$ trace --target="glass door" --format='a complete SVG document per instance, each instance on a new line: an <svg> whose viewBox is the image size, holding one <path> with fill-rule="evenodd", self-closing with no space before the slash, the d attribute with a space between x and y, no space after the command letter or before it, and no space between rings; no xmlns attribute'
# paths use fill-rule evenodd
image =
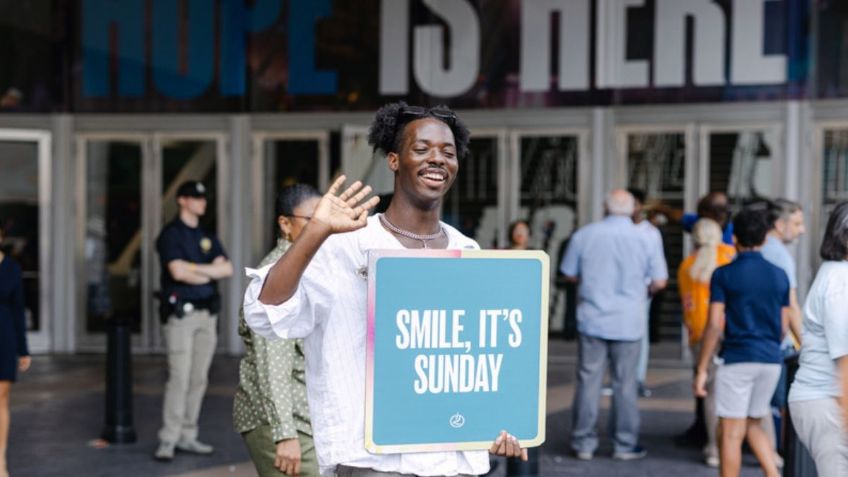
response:
<svg viewBox="0 0 848 477"><path fill-rule="evenodd" d="M703 193L716 191L726 193L734 213L749 203L763 199L772 199L780 194L782 151L780 136L780 128L776 126L745 126L741 127L724 126L720 127L703 127L702 134L702 157L706 159L708 182Z"/></svg>
<svg viewBox="0 0 848 477"><path fill-rule="evenodd" d="M253 226L252 259L248 265L253 266L266 255L276 241L278 232L274 215L276 196L283 187L297 183L309 184L322 192L327 188L329 176L329 134L325 131L315 132L280 133L258 133L253 136L253 184L258 185L253 188L252 194Z"/></svg>
<svg viewBox="0 0 848 477"><path fill-rule="evenodd" d="M550 332L571 337L576 330L576 298L573 288L559 277L558 269L571 235L578 227L580 188L580 164L586 143L586 133L581 131L555 130L515 130L510 133L511 158L510 173L513 206L509 217L510 223L518 219L526 221L530 227L530 248L545 251L551 258ZM510 237L506 236L504 246L510 246Z"/></svg>
<svg viewBox="0 0 848 477"><path fill-rule="evenodd" d="M176 198L177 189L185 181L201 181L206 188L208 198L206 212L200 219L200 226L216 235L227 252L230 241L227 232L227 189L224 135L212 133L154 134L152 141L153 146L154 168L151 188L156 191L151 203L154 207L150 235L151 259L149 263L154 290L160 290L161 266L155 248L155 242L163 227L172 221L178 220L179 210ZM231 309L226 288L230 285L228 279L217 282L222 301L219 328L218 349L225 349L232 330L236 329L238 317L226 311ZM156 332L152 333L153 348L160 349L164 346L159 328L159 311L154 307L150 319Z"/></svg>
<svg viewBox="0 0 848 477"><path fill-rule="evenodd" d="M692 133L685 128L659 127L625 128L619 131L619 150L623 153L627 171L627 187L643 192L647 203L658 202L669 208L687 212L689 184L694 184L692 167L688 167L687 152L692 140ZM669 275L668 287L655 296L650 309L650 335L653 340L670 339L677 340L681 338L681 306L675 274L688 249L681 223L667 220L665 215L649 213L642 218L651 222L661 233Z"/></svg>
<svg viewBox="0 0 848 477"><path fill-rule="evenodd" d="M111 319L126 320L130 323L134 347L145 346L148 329L144 319L150 306L151 291L143 273L143 257L150 254L143 225L145 204L142 187L145 158L145 141L143 136L80 136L78 145L77 179L78 234L76 242L77 248L77 349L83 351L99 351L105 349L106 333Z"/></svg>
<svg viewBox="0 0 848 477"><path fill-rule="evenodd" d="M50 134L45 132L16 130L0 130L0 193L0 224L6 232L5 239L0 244L5 256L19 264L23 274L24 300L28 342L31 352L44 352L50 349L49 335L51 316L48 295L51 259L49 242L50 238L49 222L50 186Z"/></svg>
<svg viewBox="0 0 848 477"><path fill-rule="evenodd" d="M141 352L162 348L158 308L154 293L160 289L160 268L155 242L164 224L177 218L176 190L184 180L202 180L210 193L207 212L201 220L202 226L218 234L226 249L228 238L221 236L225 219L223 198L227 197L221 176L224 141L223 134L98 134L79 134L77 145L77 191L76 290L75 322L77 351L104 352L109 319L126 318L131 324L133 347ZM222 330L236 322L228 314ZM225 282L219 285L226 304Z"/></svg>
<svg viewBox="0 0 848 477"><path fill-rule="evenodd" d="M443 204L442 219L447 223L453 226L467 236L477 241L482 249L500 248L505 242L506 214L506 196L505 179L506 131L490 130L488 131L472 131L468 157L461 160L458 175Z"/></svg>

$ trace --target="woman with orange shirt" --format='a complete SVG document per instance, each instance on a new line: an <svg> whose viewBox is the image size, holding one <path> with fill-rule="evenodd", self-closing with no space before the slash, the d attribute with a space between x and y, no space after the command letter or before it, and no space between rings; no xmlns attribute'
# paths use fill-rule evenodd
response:
<svg viewBox="0 0 848 477"><path fill-rule="evenodd" d="M733 246L722 243L722 231L717 222L703 217L693 226L692 237L695 249L681 264L678 270L678 284L683 310L683 319L688 331L690 347L694 356L699 356L702 336L708 320L710 281L712 274L715 269L732 261L736 252ZM709 393L703 404L703 418L706 423L707 433L707 443L704 450L706 464L713 467L718 467L718 454L716 444L716 430L717 420L714 407L713 393ZM714 369L711 368L707 386L712 386Z"/></svg>

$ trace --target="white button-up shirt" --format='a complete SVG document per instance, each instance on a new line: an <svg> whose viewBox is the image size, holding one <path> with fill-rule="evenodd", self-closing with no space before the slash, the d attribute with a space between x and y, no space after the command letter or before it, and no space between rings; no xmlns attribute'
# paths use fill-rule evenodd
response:
<svg viewBox="0 0 848 477"><path fill-rule="evenodd" d="M306 269L292 298L278 306L266 305L257 300L271 265L258 269L247 269L247 275L251 280L244 297L244 317L251 328L260 335L270 338L304 338L307 391L317 456L322 475L332 473L339 464L382 471L425 476L487 473L489 469L488 453L483 451L371 454L364 448L365 422L367 267L369 250L404 248L396 238L382 227L377 216L371 216L365 228L354 232L330 236L320 248ZM450 249L479 249L478 244L447 224L442 224L448 236Z"/></svg>

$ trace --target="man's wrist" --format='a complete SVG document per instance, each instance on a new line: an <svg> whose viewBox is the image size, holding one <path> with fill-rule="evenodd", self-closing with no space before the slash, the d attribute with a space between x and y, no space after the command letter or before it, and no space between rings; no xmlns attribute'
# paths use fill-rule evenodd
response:
<svg viewBox="0 0 848 477"><path fill-rule="evenodd" d="M322 241L329 237L332 233L332 228L327 224L321 221L316 219L311 219L303 229L303 233L311 235L314 238Z"/></svg>

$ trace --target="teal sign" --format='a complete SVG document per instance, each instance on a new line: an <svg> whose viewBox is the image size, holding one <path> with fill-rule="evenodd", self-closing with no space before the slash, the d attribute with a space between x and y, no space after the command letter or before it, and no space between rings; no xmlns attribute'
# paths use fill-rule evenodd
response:
<svg viewBox="0 0 848 477"><path fill-rule="evenodd" d="M525 447L540 445L544 441L549 267L548 256L542 252L478 251L429 251L372 251L369 270L366 442L369 451L379 453L443 450L488 449L501 430L514 434Z"/></svg>

